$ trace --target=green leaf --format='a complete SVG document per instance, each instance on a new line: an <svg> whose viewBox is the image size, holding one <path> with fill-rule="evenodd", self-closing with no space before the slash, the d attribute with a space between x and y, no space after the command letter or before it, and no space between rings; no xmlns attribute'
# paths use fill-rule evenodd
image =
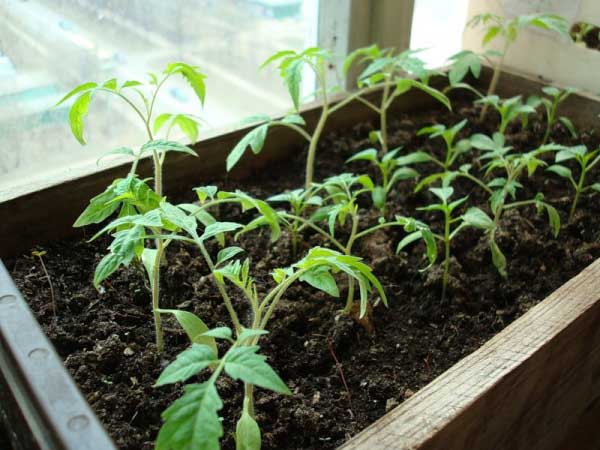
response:
<svg viewBox="0 0 600 450"><path fill-rule="evenodd" d="M300 281L303 281L316 288L328 294L333 297L339 297L339 290L336 282L330 272L329 268L325 266L318 266L306 272L300 277Z"/></svg>
<svg viewBox="0 0 600 450"><path fill-rule="evenodd" d="M346 160L346 163L362 160L369 161L375 163L379 162L378 161L377 154L377 150L372 148L364 150L362 150Z"/></svg>
<svg viewBox="0 0 600 450"><path fill-rule="evenodd" d="M283 50L277 52L272 55L266 60L261 64L260 69L262 69L273 62L285 57L296 55L296 52L291 50Z"/></svg>
<svg viewBox="0 0 600 450"><path fill-rule="evenodd" d="M380 186L376 186L371 192L372 200L374 205L377 209L382 210L385 206L387 198L387 194L385 189ZM394 183L390 182L390 185Z"/></svg>
<svg viewBox="0 0 600 450"><path fill-rule="evenodd" d="M400 166L424 163L432 161L432 157L427 153L422 151L418 151L396 158L396 164Z"/></svg>
<svg viewBox="0 0 600 450"><path fill-rule="evenodd" d="M109 253L102 258L95 270L93 283L94 287L98 288L100 284L103 280L107 278L111 275L117 270L120 265L122 261L122 257L113 253Z"/></svg>
<svg viewBox="0 0 600 450"><path fill-rule="evenodd" d="M116 186L120 180L115 180L104 192L92 198L89 205L80 215L73 225L73 227L80 227L101 222L111 215L118 209L119 205L118 203L112 201L117 195L115 191Z"/></svg>
<svg viewBox="0 0 600 450"><path fill-rule="evenodd" d="M103 83L102 87L109 90L114 91L116 91L117 87L117 82L116 78L113 78Z"/></svg>
<svg viewBox="0 0 600 450"><path fill-rule="evenodd" d="M572 173L570 169L561 165L553 165L545 169L548 171L556 174L560 176L561 177L571 180L573 180Z"/></svg>
<svg viewBox="0 0 600 450"><path fill-rule="evenodd" d="M227 171L230 171L239 161L248 147L250 147L254 154L258 154L263 148L267 133L270 124L266 123L255 128L245 135L238 143L229 154L227 158L226 165Z"/></svg>
<svg viewBox="0 0 600 450"><path fill-rule="evenodd" d="M449 199L453 194L455 190L451 187L444 187L442 188L431 188L429 189L435 196L439 198L442 202L447 203Z"/></svg>
<svg viewBox="0 0 600 450"><path fill-rule="evenodd" d="M411 80L411 85L416 88L426 93L444 105L448 110L452 111L451 103L449 98L440 91L427 85L427 84L415 80Z"/></svg>
<svg viewBox="0 0 600 450"><path fill-rule="evenodd" d="M409 245L416 241L417 241L422 238L422 234L421 231L415 231L405 236L399 243L396 250L396 253L399 253L403 250Z"/></svg>
<svg viewBox="0 0 600 450"><path fill-rule="evenodd" d="M169 113L164 113L157 116L154 121L154 125L153 130L155 134L159 131L162 127L173 115Z"/></svg>
<svg viewBox="0 0 600 450"><path fill-rule="evenodd" d="M192 344L192 346L178 355L175 361L168 365L161 374L155 385L157 387L169 384L186 381L193 376L196 375L212 364L218 362L217 356L211 347L199 344Z"/></svg>
<svg viewBox="0 0 600 450"><path fill-rule="evenodd" d="M557 211L554 207L544 202L544 206L547 212L548 217L550 226L553 234L555 238L559 235L561 227L561 221L560 216Z"/></svg>
<svg viewBox="0 0 600 450"><path fill-rule="evenodd" d="M189 154L193 156L198 156L196 152L189 147L180 143L179 142L161 139L157 139L146 143L142 146L140 151L142 154L150 152L162 153L171 152L171 151Z"/></svg>
<svg viewBox="0 0 600 450"><path fill-rule="evenodd" d="M494 265L497 269L501 276L505 278L507 277L507 273L506 269L507 265L506 258L498 246L496 242L492 240L489 244L490 244L490 248L492 255L492 260Z"/></svg>
<svg viewBox="0 0 600 450"><path fill-rule="evenodd" d="M595 183L591 185L590 188L598 192L600 192L600 183Z"/></svg>
<svg viewBox="0 0 600 450"><path fill-rule="evenodd" d="M187 115L183 114L178 114L173 118L172 122L173 126L178 126L179 128L193 144L198 140L198 122L193 118Z"/></svg>
<svg viewBox="0 0 600 450"><path fill-rule="evenodd" d="M215 356L218 355L218 351L214 337L207 336L203 334L210 330L208 327L199 317L192 313L187 311L167 309L159 309L158 312L162 314L172 314L186 333L191 343L204 345L210 348Z"/></svg>
<svg viewBox="0 0 600 450"><path fill-rule="evenodd" d="M248 412L245 407L236 426L235 438L236 446L236 450L261 450L261 434L260 429L257 423Z"/></svg>
<svg viewBox="0 0 600 450"><path fill-rule="evenodd" d="M87 116L92 93L91 91L86 91L75 100L69 112L69 121L72 133L77 140L81 145L85 145L86 143L83 136L83 119L86 114Z"/></svg>
<svg viewBox="0 0 600 450"><path fill-rule="evenodd" d="M228 353L227 359L225 365L225 372L232 378L282 394L291 395L290 391L286 385L274 371L266 362L266 357L258 354L259 346L244 346L231 349Z"/></svg>
<svg viewBox="0 0 600 450"><path fill-rule="evenodd" d="M204 231L204 233L199 237L203 241L223 233L229 232L243 227L240 223L226 222L217 222L207 226Z"/></svg>
<svg viewBox="0 0 600 450"><path fill-rule="evenodd" d="M194 217L188 215L181 209L167 202L160 202L160 213L161 217L177 227L187 232L193 239L198 237L196 229L197 227L197 223Z"/></svg>
<svg viewBox="0 0 600 450"><path fill-rule="evenodd" d="M285 116L281 121L282 123L293 124L304 126L306 125L306 123L304 119L301 115L295 114Z"/></svg>
<svg viewBox="0 0 600 450"><path fill-rule="evenodd" d="M202 336L225 340L232 340L232 330L228 327L219 327L212 329L203 333Z"/></svg>
<svg viewBox="0 0 600 450"><path fill-rule="evenodd" d="M144 84L140 82L135 80L127 80L129 81L125 81L121 87L121 89L122 89L130 87L142 86Z"/></svg>
<svg viewBox="0 0 600 450"><path fill-rule="evenodd" d="M559 120L565 127L570 133L573 138L577 138L578 134L576 129L573 123L569 118L562 116L558 118L560 119Z"/></svg>
<svg viewBox="0 0 600 450"><path fill-rule="evenodd" d="M481 71L481 57L472 51L467 50L457 53L448 59L453 62L449 72L449 80L451 85L455 86L461 82L470 71L475 78L479 78Z"/></svg>
<svg viewBox="0 0 600 450"><path fill-rule="evenodd" d="M300 87L302 80L302 72L304 64L304 59L296 59L284 68L282 70L283 77L294 105L296 111L298 111L300 106Z"/></svg>
<svg viewBox="0 0 600 450"><path fill-rule="evenodd" d="M142 252L141 257L142 263L147 272L148 278L152 285L153 275L158 250L149 248L145 248Z"/></svg>
<svg viewBox="0 0 600 450"><path fill-rule="evenodd" d="M199 72L197 67L181 62L175 62L168 65L165 71L166 74L173 74L178 73L189 83L202 105L204 105L206 90L205 81L206 75Z"/></svg>
<svg viewBox="0 0 600 450"><path fill-rule="evenodd" d="M66 94L55 106L58 106L73 96L77 94L91 90L97 87L97 83L93 82L89 82L87 83L81 84L81 85L75 88Z"/></svg>
<svg viewBox="0 0 600 450"><path fill-rule="evenodd" d="M474 207L468 209L462 217L464 222L468 225L479 229L488 230L495 228L495 225L492 219L484 212L481 209Z"/></svg>
<svg viewBox="0 0 600 450"><path fill-rule="evenodd" d="M96 164L98 165L101 160L108 156L113 155L123 155L135 157L135 153L131 148L127 147L119 147L114 149L113 149L105 153L99 158L97 159Z"/></svg>
<svg viewBox="0 0 600 450"><path fill-rule="evenodd" d="M238 341L241 342L253 337L260 336L268 334L268 331L259 329L252 329L242 328L242 330L238 337Z"/></svg>
<svg viewBox="0 0 600 450"><path fill-rule="evenodd" d="M226 261L227 261L239 254L244 252L244 249L241 248L236 246L231 246L220 250L217 256L216 265L219 265Z"/></svg>
<svg viewBox="0 0 600 450"><path fill-rule="evenodd" d="M222 408L223 404L213 383L209 381L201 384L194 384L186 386L184 395L173 403L169 408L162 413L162 417L165 422L160 430L156 444L156 450L179 450L183 449L206 450L220 450L219 440L223 435L223 428L218 413Z"/></svg>

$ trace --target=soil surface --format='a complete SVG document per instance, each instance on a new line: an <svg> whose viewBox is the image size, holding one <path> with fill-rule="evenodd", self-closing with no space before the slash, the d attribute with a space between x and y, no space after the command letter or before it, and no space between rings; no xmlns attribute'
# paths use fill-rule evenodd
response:
<svg viewBox="0 0 600 450"><path fill-rule="evenodd" d="M583 41L585 47L595 50L600 50L600 27L595 27L584 36ZM579 24L575 24L572 29L571 33L572 37L576 35L573 33L578 33L580 25Z"/></svg>
<svg viewBox="0 0 600 450"><path fill-rule="evenodd" d="M423 246L419 244L396 256L396 245L405 234L401 228L378 233L356 245L356 253L366 259L383 284L389 298L389 309L379 303L372 311L373 334L350 319L338 315L343 300L331 298L304 284L290 288L270 324L270 333L261 342L263 352L294 394L288 398L259 389L256 402L257 418L263 433L263 449L334 449L473 351L600 256L600 206L594 197L583 197L573 223L564 225L558 240L552 236L545 215L538 215L534 208L514 210L504 218L498 242L507 256L509 279L502 279L493 266L485 238L480 231L463 232L453 241L450 285L447 299L441 303L441 271L437 268L424 272ZM166 353L156 354L148 288L138 266L119 271L97 291L92 286L93 271L109 242L106 238L89 244L83 238L37 248L48 252L43 256L55 288L58 313L54 318L47 280L37 259L28 254L8 262L14 278L88 400L121 450L151 449L161 423L160 413L181 394L181 386L156 389L152 386L164 366L189 344L176 323L167 320ZM168 251L168 267L164 268L162 306L193 311L211 326L230 325L226 310L195 248L173 244ZM470 123L461 133L462 138L476 132L492 133L498 124L495 113L489 113L486 123L478 123L476 110L464 101L455 104L454 113L440 110L398 115L390 121L390 147L403 145L406 152L422 149L441 154L444 142L416 136L417 129L433 123L452 125L467 117ZM368 135L376 124L366 123L327 135L319 145L317 179L344 171L372 171L366 164L343 165L346 158L369 146ZM272 245L266 229L243 236L239 243L252 257L254 278L262 292L271 285L269 270L294 262L287 237ZM222 186L228 189L239 188L262 197L302 185L305 149L299 149L295 158L238 185ZM430 222L439 230L440 218L433 213L414 212L433 200L428 191L414 193L413 181L398 184L391 195L389 214L413 215ZM523 181L525 188L518 198L528 198L540 190L557 207L565 223L572 193L564 180L544 172ZM223 449L235 448L231 434L241 406L242 385L223 377L217 387L225 403ZM525 131L516 123L509 128L508 140L518 151L537 148L545 126L542 116L532 119ZM469 194L469 204L488 209L482 192L469 181L455 182L455 199ZM572 140L559 124L553 132L553 140L567 145L583 143L595 149L599 139L591 132ZM249 216L233 209L220 211L221 220L249 220ZM365 197L361 227L378 222ZM320 237L308 232L303 237L302 254L312 245L324 245ZM229 289L244 320L249 311L238 291ZM435 167L420 167L425 175ZM478 156L475 152L461 163Z"/></svg>

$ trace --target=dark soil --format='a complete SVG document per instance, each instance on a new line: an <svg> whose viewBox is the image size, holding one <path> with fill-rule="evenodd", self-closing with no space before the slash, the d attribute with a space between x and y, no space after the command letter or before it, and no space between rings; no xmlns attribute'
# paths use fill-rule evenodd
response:
<svg viewBox="0 0 600 450"><path fill-rule="evenodd" d="M586 47L595 50L600 50L600 27L595 27L584 36L583 41ZM572 36L576 35L573 33L578 33L580 25L576 23L571 30Z"/></svg>
<svg viewBox="0 0 600 450"><path fill-rule="evenodd" d="M257 417L264 435L264 449L333 449L386 413L482 344L600 256L600 207L594 198L585 197L573 222L563 227L559 240L551 236L545 215L537 215L534 208L514 211L503 220L499 243L509 259L509 279L503 280L494 269L485 240L479 231L462 232L454 241L449 296L441 303L441 270L419 271L424 265L423 248L419 245L395 256L395 248L404 233L401 229L379 233L356 247L358 254L366 259L382 282L389 297L389 310L380 304L372 310L373 335L348 318L336 316L343 303L302 284L290 289L270 324L271 333L262 340L262 351L294 393L290 398L259 390L257 397ZM106 238L89 244L83 238L44 246L46 262L57 294L58 316L53 318L48 285L37 260L27 254L10 262L11 273L87 398L121 450L151 449L160 424L160 413L181 394L180 387L152 388L162 368L187 346L186 338L175 322L167 322L167 351L161 357L155 351L148 289L138 267L121 270L97 291L91 285L93 270L108 246ZM192 310L212 326L229 325L227 313L195 249L172 245L168 255L169 266L164 271L162 306ZM490 112L488 122L478 125L477 112L465 102L456 104L454 113L439 110L398 116L391 121L390 143L411 152L424 147L440 153L442 142L415 136L418 128L435 122L453 125L465 117L471 122L461 134L495 130L496 116ZM327 135L320 144L317 178L347 171L369 170L365 165L344 166L345 159L368 146L368 133L375 125L367 123ZM293 262L286 236L271 246L267 230L243 236L240 243L252 257L253 273L261 290L270 286L269 270ZM233 187L261 196L302 185L304 151L299 150L296 157ZM543 190L565 219L571 193L563 179L541 173L525 182L524 196ZM217 388L225 401L223 449L234 449L231 432L241 407L242 386L223 377ZM423 215L414 209L433 200L428 192L413 193L414 182L397 185L390 202L391 213L409 214L429 220L438 220L434 214ZM542 118L533 119L525 132L516 123L508 133L509 142L520 150L537 148L545 127ZM484 197L471 183L459 181L455 184L456 196L470 195L470 204L485 207ZM554 140L567 144L584 143L595 149L599 140L591 133L571 141L560 125L553 132ZM236 210L221 210L221 220L248 220ZM306 232L302 252L313 245L323 244L318 236ZM363 225L376 223L377 218L364 201ZM248 312L238 291L230 290L244 319Z"/></svg>

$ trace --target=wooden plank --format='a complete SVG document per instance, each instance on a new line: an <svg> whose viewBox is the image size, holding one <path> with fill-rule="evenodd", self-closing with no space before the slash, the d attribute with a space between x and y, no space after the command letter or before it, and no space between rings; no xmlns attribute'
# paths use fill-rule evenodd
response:
<svg viewBox="0 0 600 450"><path fill-rule="evenodd" d="M71 378L62 361L38 324L22 296L17 289L4 265L0 261L0 379L2 410L0 417L11 422L4 423L10 431L16 431L19 447L24 449L81 450L116 450L106 432Z"/></svg>
<svg viewBox="0 0 600 450"><path fill-rule="evenodd" d="M81 236L81 230L71 228L72 224L91 198L105 189L115 178L124 176L129 171L129 163L104 169L84 176L66 180L59 178L50 181L41 189L33 191L26 183L15 187L4 198L0 197L0 258L7 258L21 253L39 245L69 236ZM207 182L225 178L225 161L229 152L253 126L246 126L223 133L215 132L209 137L203 139L193 146L198 154L197 158L181 154L170 154L164 167L165 174L165 192L170 198ZM297 133L284 127L277 127L270 131L264 148L259 155L246 154L228 179L241 179L257 173L270 164L284 159L306 145L304 140ZM375 113L360 103L353 102L328 119L325 131L347 128L361 122L376 119ZM392 112L416 111L431 108L437 102L419 90L412 90L392 105ZM320 103L311 103L301 109L309 130L314 127L320 114ZM151 176L151 160L145 159L139 165L141 176ZM345 95L336 95L334 102L341 100ZM374 101L379 94L375 92L370 97ZM436 80L437 85L443 86L443 80Z"/></svg>
<svg viewBox="0 0 600 450"><path fill-rule="evenodd" d="M472 354L462 360L408 400L344 445L340 450L395 450L406 449L439 450L470 449L555 450L564 438L568 429L574 429L582 417L586 416L590 406L600 402L600 275L600 259L579 274Z"/></svg>

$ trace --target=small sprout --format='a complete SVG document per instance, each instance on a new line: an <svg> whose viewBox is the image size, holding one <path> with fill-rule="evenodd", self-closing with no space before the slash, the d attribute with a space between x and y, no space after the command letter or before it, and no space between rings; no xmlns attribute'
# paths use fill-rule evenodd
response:
<svg viewBox="0 0 600 450"><path fill-rule="evenodd" d="M559 105L571 95L577 92L577 89L573 88L567 88L563 90L552 86L548 86L541 89L550 98L544 97L540 99L541 102L546 110L547 124L546 132L542 141L542 145L546 144L549 140L553 125L555 124L557 119L564 125L575 139L577 136L577 132L571 120L564 116L557 117L557 112Z"/></svg>
<svg viewBox="0 0 600 450"><path fill-rule="evenodd" d="M482 42L483 47L486 47L497 38L504 40L502 50L495 55L488 54L485 56L499 56L498 62L494 64L494 73L487 92L487 97L494 95L500 78L502 68L509 49L516 40L521 30L527 27L533 27L554 32L570 39L567 20L562 17L551 14L538 14L519 16L510 19L497 15L489 13L485 13L474 16L466 26L473 27L484 26L485 32ZM480 119L483 120L486 116L489 104L484 103L484 107L481 113ZM459 80L459 75L467 72L462 68L455 71L455 81ZM462 60L471 55L463 55L458 60L463 67L466 63Z"/></svg>
<svg viewBox="0 0 600 450"><path fill-rule="evenodd" d="M507 277L507 263L506 258L496 242L496 236L500 226L500 221L506 211L515 208L530 206L535 206L538 212L546 210L553 235L557 236L560 231L560 216L553 206L544 201L544 197L540 192L532 199L516 201L517 192L523 187L519 180L526 174L531 177L538 168L548 165L539 157L548 152L564 149L563 147L552 144L543 146L533 151L525 153L513 153L511 146L506 146L504 136L496 132L492 138L482 134L474 135L471 139L473 146L484 152L479 160L487 162L484 166L486 177L499 170L503 175L492 179L487 184L490 190L489 205L493 218L489 217L484 211L472 209L465 217L471 226L482 229L487 233L493 262L499 272L503 277ZM509 202L510 198L514 202Z"/></svg>
<svg viewBox="0 0 600 450"><path fill-rule="evenodd" d="M57 311L57 303L51 278L44 262L43 257L48 253L45 251L40 251L34 250L31 255L39 259L41 266L49 285L51 295L51 299L53 311L53 315L56 319Z"/></svg>
<svg viewBox="0 0 600 450"><path fill-rule="evenodd" d="M380 121L379 140L384 156L388 151L388 111L396 98L414 88L424 91L451 110L450 100L441 92L427 84L432 72L426 69L425 62L415 55L420 51L408 50L398 53L393 49L381 49L376 45L357 49L348 55L344 63L344 73L347 74L352 65L358 60L367 66L359 76L357 82L359 91L351 96L379 114ZM377 105L365 98L363 95L378 87L382 87L381 104Z"/></svg>
<svg viewBox="0 0 600 450"><path fill-rule="evenodd" d="M346 163L357 161L368 161L378 168L381 178L380 184L375 184L366 188L370 190L374 206L385 215L385 210L389 193L396 183L400 181L416 179L419 175L417 171L407 166L407 164L430 161L429 155L422 153L414 153L410 155L399 157L397 155L401 148L398 148L388 152L381 158L379 158L376 149L371 148L357 153L346 161Z"/></svg>
<svg viewBox="0 0 600 450"><path fill-rule="evenodd" d="M478 100L474 103L493 107L497 111L500 116L500 123L498 133L505 134L508 125L517 119L521 118L523 121L523 117L529 114L534 114L536 111L535 107L530 104L524 103L522 101L522 97L520 96L513 97L509 99L501 99L495 95L491 95Z"/></svg>
<svg viewBox="0 0 600 450"><path fill-rule="evenodd" d="M433 156L430 157L432 161L447 171L452 167L458 158L460 156L470 151L471 147L470 141L467 139L462 139L455 143L457 137L460 132L467 124L467 120L466 119L447 129L446 126L442 124L434 125L420 129L417 134L419 136L428 135L430 139L441 137L444 141L446 146L445 157L442 161L439 160Z"/></svg>
<svg viewBox="0 0 600 450"><path fill-rule="evenodd" d="M586 146L581 145L557 151L555 159L556 164L547 168L546 170L554 173L559 176L568 180L575 191L574 199L569 214L569 223L573 220L581 194L590 191L600 192L600 183L595 183L586 185L586 178L588 174L598 162L600 159L600 148L589 152ZM567 161L575 160L579 166L580 172L577 182L571 169L563 164Z"/></svg>
<svg viewBox="0 0 600 450"><path fill-rule="evenodd" d="M434 233L428 225L411 218L402 217L398 220L405 226L405 230L409 233L398 245L397 252L399 252L412 243L418 240L423 240L426 245L426 253L430 264L427 268L434 264L437 259L438 254L436 240L442 243L444 250L442 289L442 301L446 298L446 294L449 277L451 252L451 242L462 230L471 225L464 220L463 216L455 216L454 211L466 202L468 197L464 197L454 201L449 202L454 193L454 189L450 186L439 188L429 188L430 192L436 196L440 201L440 203L436 203L417 209L421 211L432 212L432 211L441 212L444 216L444 228L442 233Z"/></svg>

